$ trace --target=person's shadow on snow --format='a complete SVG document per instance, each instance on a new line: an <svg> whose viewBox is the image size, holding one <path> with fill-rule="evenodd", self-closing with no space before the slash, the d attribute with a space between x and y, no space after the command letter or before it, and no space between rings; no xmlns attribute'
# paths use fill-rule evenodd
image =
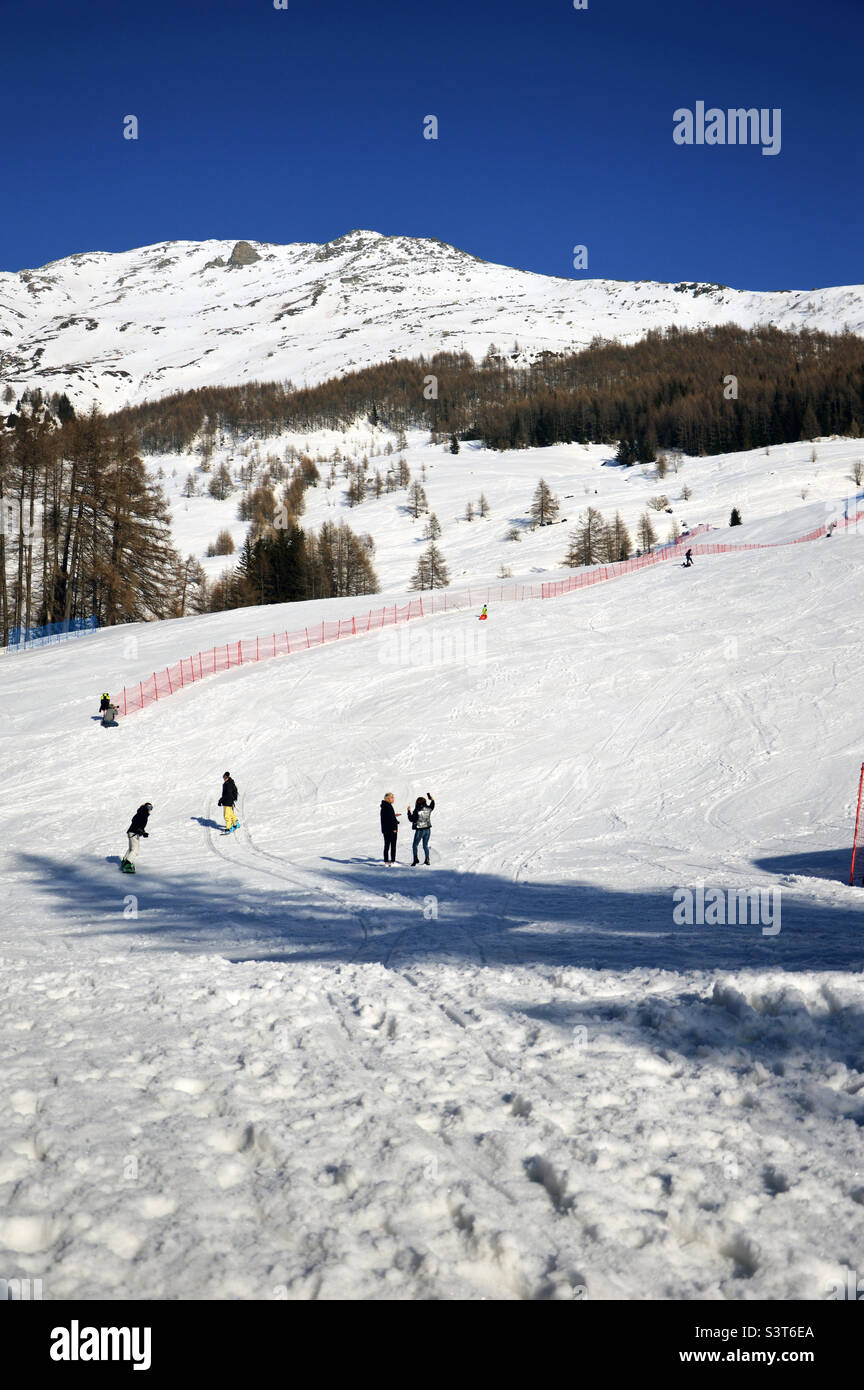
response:
<svg viewBox="0 0 864 1390"><path fill-rule="evenodd" d="M383 862L381 858L373 855L363 856L355 856L351 858L342 859L333 856L321 855L322 861L332 863L344 865L353 864L363 865L372 864L377 864Z"/></svg>
<svg viewBox="0 0 864 1390"><path fill-rule="evenodd" d="M217 822L207 817L196 816L192 816L189 818L203 827L218 830L224 829L225 827Z"/></svg>

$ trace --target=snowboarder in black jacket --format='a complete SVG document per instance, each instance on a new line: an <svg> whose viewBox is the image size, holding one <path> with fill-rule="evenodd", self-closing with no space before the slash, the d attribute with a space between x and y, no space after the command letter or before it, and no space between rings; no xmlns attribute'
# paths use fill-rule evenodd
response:
<svg viewBox="0 0 864 1390"><path fill-rule="evenodd" d="M384 864L395 863L395 855L399 823L399 817L394 808L394 793L386 793L380 804L380 814L381 828L384 839ZM390 857L388 862L388 849Z"/></svg>
<svg viewBox="0 0 864 1390"><path fill-rule="evenodd" d="M239 822L234 810L235 805L239 798L237 787L230 773L226 771L223 775L222 791L218 805L223 807L226 830L226 833L230 833L238 828Z"/></svg>
<svg viewBox="0 0 864 1390"><path fill-rule="evenodd" d="M106 692L101 695L99 710L100 714L104 713L105 710L111 707L111 702L110 695Z"/></svg>
<svg viewBox="0 0 864 1390"><path fill-rule="evenodd" d="M135 872L134 860L139 847L141 838L149 838L146 828L152 807L152 803L147 802L138 807L127 830L128 847L127 853L121 861L121 869L125 872Z"/></svg>

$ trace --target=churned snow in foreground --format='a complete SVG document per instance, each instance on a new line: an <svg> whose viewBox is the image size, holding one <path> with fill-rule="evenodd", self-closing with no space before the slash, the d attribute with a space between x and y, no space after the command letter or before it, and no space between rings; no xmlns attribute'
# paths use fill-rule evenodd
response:
<svg viewBox="0 0 864 1390"><path fill-rule="evenodd" d="M42 1278L45 1298L443 1298L820 1299L847 1268L860 1270L864 1232L864 889L848 887L848 850L863 746L862 535L840 535L809 545L700 559L690 572L673 564L560 600L492 606L486 625L469 611L216 676L105 731L94 719L99 693L236 632L298 624L279 608L108 632L1 662L4 908L0 940L4 1057L0 1157L0 1277ZM782 927L677 925L672 893L701 883L707 888L781 890ZM402 830L397 869L379 863L378 802L391 789L401 814L417 793L433 793L432 868L409 868L410 836ZM155 806L135 879L117 872L130 814L145 799ZM215 802L225 768L239 783L241 831L226 839Z"/></svg>

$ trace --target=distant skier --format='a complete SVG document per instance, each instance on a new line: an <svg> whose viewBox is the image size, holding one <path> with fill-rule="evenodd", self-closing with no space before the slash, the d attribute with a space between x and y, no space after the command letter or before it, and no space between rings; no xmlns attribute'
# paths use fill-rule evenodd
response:
<svg viewBox="0 0 864 1390"><path fill-rule="evenodd" d="M102 727L116 727L117 723L116 717L118 709L109 702L102 712Z"/></svg>
<svg viewBox="0 0 864 1390"><path fill-rule="evenodd" d="M152 803L147 802L138 807L127 830L128 846L127 853L121 861L121 871L129 873L136 873L134 860L140 846L140 838L148 838L146 827L152 807Z"/></svg>
<svg viewBox="0 0 864 1390"><path fill-rule="evenodd" d="M226 771L223 776L222 794L217 804L223 807L226 833L231 833L239 827L239 821L235 813L234 807L239 798L237 787L230 773Z"/></svg>
<svg viewBox="0 0 864 1390"><path fill-rule="evenodd" d="M431 814L435 807L435 802L430 793L427 793L428 801L422 796L418 797L413 810L408 806L408 815L414 829L412 866L416 866L419 862L417 853L418 847L422 841L425 857L425 864L430 865L429 850L429 840L431 832Z"/></svg>
<svg viewBox="0 0 864 1390"><path fill-rule="evenodd" d="M479 616L479 620L483 621L488 619L488 611L487 606L485 603Z"/></svg>
<svg viewBox="0 0 864 1390"><path fill-rule="evenodd" d="M692 549L688 548L685 555L684 567L691 567L693 564L692 553Z"/></svg>
<svg viewBox="0 0 864 1390"><path fill-rule="evenodd" d="M386 793L380 804L380 814L381 828L384 839L384 864L395 864L395 855L399 825L399 817L394 808L394 793Z"/></svg>
<svg viewBox="0 0 864 1390"><path fill-rule="evenodd" d="M111 702L110 695L106 692L104 692L101 697L99 709L99 714L104 714L105 710L111 706Z"/></svg>

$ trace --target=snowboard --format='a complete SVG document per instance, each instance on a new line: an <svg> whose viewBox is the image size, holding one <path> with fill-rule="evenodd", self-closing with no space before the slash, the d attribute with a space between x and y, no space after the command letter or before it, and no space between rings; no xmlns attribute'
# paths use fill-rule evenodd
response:
<svg viewBox="0 0 864 1390"><path fill-rule="evenodd" d="M121 861L121 872L134 874L136 871L134 864L129 861Z"/></svg>

